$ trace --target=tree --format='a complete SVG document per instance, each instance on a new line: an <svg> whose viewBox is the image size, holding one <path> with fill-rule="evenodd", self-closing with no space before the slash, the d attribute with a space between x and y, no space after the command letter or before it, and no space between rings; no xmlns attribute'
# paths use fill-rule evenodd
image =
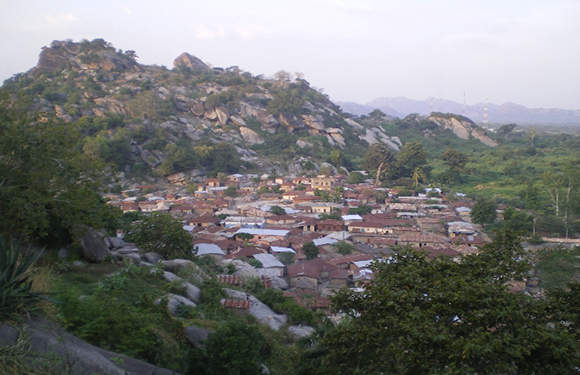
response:
<svg viewBox="0 0 580 375"><path fill-rule="evenodd" d="M228 322L219 327L215 332L211 333L205 341L202 347L193 352L189 374L221 375L251 375L261 373L261 363L264 359L261 355L261 350L265 343L265 339L256 326L247 324L242 319L237 319Z"/></svg>
<svg viewBox="0 0 580 375"><path fill-rule="evenodd" d="M506 137L513 132L517 125L513 123L509 124L507 124L500 126L497 130L497 134L505 138Z"/></svg>
<svg viewBox="0 0 580 375"><path fill-rule="evenodd" d="M368 205L359 205L361 206L351 208L348 210L348 214L357 214L361 215L368 214L372 212L372 207Z"/></svg>
<svg viewBox="0 0 580 375"><path fill-rule="evenodd" d="M355 172L357 171L350 173L346 181L347 183L354 184L359 184L363 182L364 182L365 179L363 175L359 172Z"/></svg>
<svg viewBox="0 0 580 375"><path fill-rule="evenodd" d="M98 193L102 179L102 171L106 165L98 158L93 158L80 152L80 147L76 147L82 139L82 135L74 125L66 124L45 114L31 113L32 104L27 100L12 100L0 94L0 234L9 234L16 238L20 237L54 247L70 244L75 236L76 228L82 225L95 228L112 230L122 212L114 207L106 204Z"/></svg>
<svg viewBox="0 0 580 375"><path fill-rule="evenodd" d="M400 175L407 177L410 177L415 168L420 168L424 171L426 171L426 167L428 163L427 159L429 155L427 151L421 143L417 142L409 142L404 144L400 151L397 155L397 168L401 171Z"/></svg>
<svg viewBox="0 0 580 375"><path fill-rule="evenodd" d="M179 258L190 259L194 254L191 235L184 229L182 223L167 213L153 212L149 216L145 216L142 221L133 224L128 236L129 240L134 242L140 248L147 252L156 252L168 259Z"/></svg>
<svg viewBox="0 0 580 375"><path fill-rule="evenodd" d="M248 247L249 240L254 238L254 235L247 233L237 233L236 236L239 239L243 240L246 247L247 245Z"/></svg>
<svg viewBox="0 0 580 375"><path fill-rule="evenodd" d="M532 232L535 236L536 231L536 227L537 217L540 206L540 202L539 191L537 187L532 182L528 182L527 186L526 191L525 199L527 207L532 210L533 214L533 228Z"/></svg>
<svg viewBox="0 0 580 375"><path fill-rule="evenodd" d="M368 114L368 115L371 119L376 120L381 120L385 119L386 115L385 113L378 109L375 109Z"/></svg>
<svg viewBox="0 0 580 375"><path fill-rule="evenodd" d="M270 207L270 212L275 215L282 215L286 214L286 212L282 207L275 205Z"/></svg>
<svg viewBox="0 0 580 375"><path fill-rule="evenodd" d="M450 170L461 172L464 171L465 167L469 160L469 157L464 153L455 149L447 149L440 157L444 164L448 166Z"/></svg>
<svg viewBox="0 0 580 375"><path fill-rule="evenodd" d="M332 245L332 248L337 252L342 255L348 255L352 253L355 249L355 247L352 243L345 241L340 241Z"/></svg>
<svg viewBox="0 0 580 375"><path fill-rule="evenodd" d="M374 143L369 149L362 162L362 166L366 171L371 173L375 173L375 185L378 186L381 178L381 174L384 172L387 167L391 166L394 159L393 155L386 145L379 143Z"/></svg>
<svg viewBox="0 0 580 375"><path fill-rule="evenodd" d="M549 308L559 306L552 300L509 292L505 282L510 279L523 277L530 268L518 238L513 232L499 232L494 242L483 247L479 255L466 255L461 262L455 262L447 257L438 257L429 261L425 254L411 249L401 249L386 262L375 262L374 267L374 280L361 293L345 288L332 297L333 309L345 315L341 324L327 332L316 347L304 356L305 361L318 361L311 374L353 374L404 373L416 374L515 373L574 373L580 358L580 344L576 338L576 327L569 329L570 314L555 315Z"/></svg>
<svg viewBox="0 0 580 375"><path fill-rule="evenodd" d="M295 254L291 252L283 252L279 254L278 258L284 265L288 266L293 264L295 259Z"/></svg>
<svg viewBox="0 0 580 375"><path fill-rule="evenodd" d="M496 218L496 207L495 203L490 200L483 198L477 200L470 213L471 217L473 223L478 224L485 226L485 224L490 224L494 222Z"/></svg>
<svg viewBox="0 0 580 375"><path fill-rule="evenodd" d="M311 242L304 244L302 250L305 255L307 260L311 260L317 258L319 251L318 247L312 242Z"/></svg>
<svg viewBox="0 0 580 375"><path fill-rule="evenodd" d="M424 182L426 178L426 176L422 168L418 167L417 167L413 170L413 174L412 177L414 181L414 187L417 188L420 180Z"/></svg>
<svg viewBox="0 0 580 375"><path fill-rule="evenodd" d="M331 151L329 155L329 159L328 159L331 164L338 168L342 166L343 164L343 156L341 151L337 149Z"/></svg>
<svg viewBox="0 0 580 375"><path fill-rule="evenodd" d="M224 196L234 198L238 196L237 189L234 185L231 185L227 187L224 192Z"/></svg>

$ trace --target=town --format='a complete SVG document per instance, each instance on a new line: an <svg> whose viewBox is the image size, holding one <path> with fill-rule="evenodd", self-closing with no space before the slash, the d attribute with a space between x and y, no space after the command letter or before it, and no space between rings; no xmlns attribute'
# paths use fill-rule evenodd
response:
<svg viewBox="0 0 580 375"><path fill-rule="evenodd" d="M473 202L462 193L444 194L438 187L426 188L420 193L410 190L375 187L370 179L358 184L352 183L343 175L307 177L280 177L269 175L220 174L219 178L207 178L197 183L187 183L183 176L172 176L175 183L162 190L155 185L138 185L119 194L106 194L109 204L117 206L124 212L164 212L183 222L183 228L190 233L198 256L209 256L222 265L234 264L232 275L218 276L219 281L228 284L239 285L244 277L260 277L265 286L285 290L284 295L294 298L299 304L316 312L329 313L329 297L337 290L344 287L363 289L373 278L371 264L375 261L387 261L395 246L409 246L425 252L429 258L444 256L457 260L463 255L477 253L480 246L490 241L479 225L471 224L470 213ZM537 280L509 282L512 292L538 292ZM249 304L222 301L238 308L248 308ZM497 211L499 216L504 206L499 205Z"/></svg>

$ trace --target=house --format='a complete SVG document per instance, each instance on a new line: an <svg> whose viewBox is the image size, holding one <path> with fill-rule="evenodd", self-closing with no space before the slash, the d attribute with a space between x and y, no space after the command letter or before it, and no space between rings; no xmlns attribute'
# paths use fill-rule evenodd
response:
<svg viewBox="0 0 580 375"><path fill-rule="evenodd" d="M348 231L353 233L374 234L379 234L383 235L388 234L392 232L389 228L386 228L383 224L379 223L371 222L353 222L348 225Z"/></svg>
<svg viewBox="0 0 580 375"><path fill-rule="evenodd" d="M215 226L220 224L220 219L216 217L207 215L207 216L204 215L199 217L190 219L189 221L189 225L206 228L211 226Z"/></svg>
<svg viewBox="0 0 580 375"><path fill-rule="evenodd" d="M197 256L201 257L207 255L211 256L217 260L221 260L226 255L224 252L218 245L210 243L199 243L194 246L197 248Z"/></svg>
<svg viewBox="0 0 580 375"><path fill-rule="evenodd" d="M279 215L275 216L269 217L265 220L267 224L277 225L281 225L294 224L298 222L298 219L292 216L288 215Z"/></svg>
<svg viewBox="0 0 580 375"><path fill-rule="evenodd" d="M398 244L403 246L407 245L415 247L420 247L420 248L428 246L432 246L436 244L444 244L448 243L449 239L442 237L433 235L411 234L406 234L398 237Z"/></svg>
<svg viewBox="0 0 580 375"><path fill-rule="evenodd" d="M274 277L275 276L280 277L284 275L285 265L278 260L274 255L266 253L254 254L252 258L256 259L262 263L262 268L259 268L256 270L260 276Z"/></svg>
<svg viewBox="0 0 580 375"><path fill-rule="evenodd" d="M323 220L318 222L317 229L317 231L324 232L330 232L343 231L344 229L344 224L343 222L339 220L327 219L328 220Z"/></svg>
<svg viewBox="0 0 580 375"><path fill-rule="evenodd" d="M236 227L238 226L244 228L262 228L265 224L264 218L260 217L233 216L229 216L223 220L224 226L228 228Z"/></svg>
<svg viewBox="0 0 580 375"><path fill-rule="evenodd" d="M236 235L242 233L252 234L254 237L248 241L252 242L256 242L264 238L269 237L274 237L278 240L282 240L286 238L289 232L288 230L274 229L268 229L246 228L242 228L236 231Z"/></svg>
<svg viewBox="0 0 580 375"><path fill-rule="evenodd" d="M313 189L324 190L333 190L335 182L334 178L322 175L320 175L316 177L311 179L311 186Z"/></svg>
<svg viewBox="0 0 580 375"><path fill-rule="evenodd" d="M314 203L311 205L312 209L312 213L319 214L324 213L328 214L333 213L334 209L338 207L338 205L334 203L328 203L322 202L324 203Z"/></svg>
<svg viewBox="0 0 580 375"><path fill-rule="evenodd" d="M209 178L205 180L205 185L208 187L214 188L219 187L221 186L221 182L219 179L215 178Z"/></svg>

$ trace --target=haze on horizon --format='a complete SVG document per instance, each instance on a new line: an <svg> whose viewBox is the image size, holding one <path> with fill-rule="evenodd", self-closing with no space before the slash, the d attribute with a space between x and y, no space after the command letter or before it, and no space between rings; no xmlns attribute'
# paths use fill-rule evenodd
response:
<svg viewBox="0 0 580 375"><path fill-rule="evenodd" d="M469 1L443 0L435 2L426 0L395 1L387 0L250 0L242 2L232 0L200 1L168 0L163 2L143 0L99 1L20 1L0 0L0 47L4 57L0 62L0 81L36 66L41 47L49 45L52 40L103 38L119 49L136 51L140 63L172 66L174 58L183 52L189 52L212 66L226 67L235 65L255 75L262 74L269 76L280 70L303 73L312 86L321 88L335 101L350 101L364 104L376 98L404 96L418 101L433 97L462 102L464 91L469 105L483 102L487 94L491 103L511 102L534 108L580 109L580 21L580 0L551 0Z"/></svg>

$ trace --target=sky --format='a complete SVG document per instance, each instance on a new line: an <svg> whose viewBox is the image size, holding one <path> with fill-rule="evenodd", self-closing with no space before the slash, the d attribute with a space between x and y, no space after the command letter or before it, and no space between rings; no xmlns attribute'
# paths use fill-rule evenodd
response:
<svg viewBox="0 0 580 375"><path fill-rule="evenodd" d="M510 102L533 108L580 109L580 0L243 0L114 0L50 0L0 0L0 81L36 66L41 48L54 40L103 38L119 49L136 51L140 63L173 66L173 60L185 51L216 67L236 66L255 75L272 76L276 71L300 72L311 85L329 95L333 101L351 101L364 104L378 97L405 97L421 101L433 97L463 102L464 93L468 105L484 102L487 95L490 103L500 104Z"/></svg>

